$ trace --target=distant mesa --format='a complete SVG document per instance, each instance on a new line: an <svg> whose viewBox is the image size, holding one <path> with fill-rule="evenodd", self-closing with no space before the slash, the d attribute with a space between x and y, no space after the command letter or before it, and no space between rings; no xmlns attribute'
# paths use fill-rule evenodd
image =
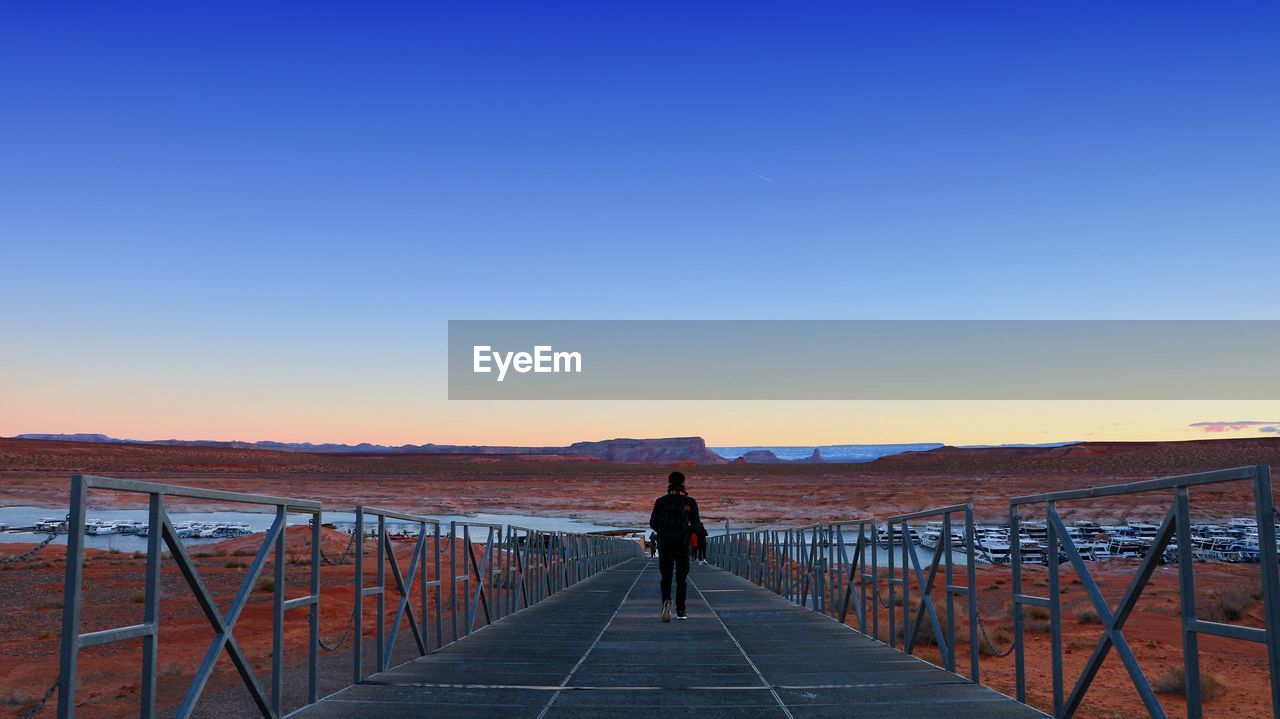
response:
<svg viewBox="0 0 1280 719"><path fill-rule="evenodd" d="M672 464L680 462L691 462L697 465L728 464L728 460L709 450L701 437L684 437L680 438L648 439L616 439L593 442L577 442L564 449L567 453L593 456L610 462L656 464Z"/></svg>
<svg viewBox="0 0 1280 719"><path fill-rule="evenodd" d="M820 449L815 447L811 455L797 459L781 459L773 451L766 449L756 449L747 451L741 456L734 460L734 464L822 464L826 462L821 453Z"/></svg>
<svg viewBox="0 0 1280 719"><path fill-rule="evenodd" d="M751 450L747 452L740 457L742 463L757 464L779 464L783 461L778 458L774 452L770 450L759 449L757 450Z"/></svg>
<svg viewBox="0 0 1280 719"><path fill-rule="evenodd" d="M825 459L823 457L819 448L815 447L811 456L805 459L798 460L798 463L815 464L820 464L825 463Z"/></svg>
<svg viewBox="0 0 1280 719"><path fill-rule="evenodd" d="M542 458L580 461L584 459L620 463L655 464L691 466L729 464L728 460L708 449L704 440L699 437L644 439L621 438L600 441L578 442L566 447L535 447L427 444L391 446L363 443L354 445L326 443L290 443L271 441L246 442L241 441L191 440L138 440L120 439L101 434L21 434L14 439L53 441L266 450L299 453L369 455L406 454L493 455L500 458L521 459Z"/></svg>
<svg viewBox="0 0 1280 719"><path fill-rule="evenodd" d="M870 463L881 457L907 452L930 450L943 447L942 443L910 443L906 444L847 444L810 446L721 446L710 448L716 453L738 463L768 464L775 463L771 456L781 463L841 464L858 463Z"/></svg>

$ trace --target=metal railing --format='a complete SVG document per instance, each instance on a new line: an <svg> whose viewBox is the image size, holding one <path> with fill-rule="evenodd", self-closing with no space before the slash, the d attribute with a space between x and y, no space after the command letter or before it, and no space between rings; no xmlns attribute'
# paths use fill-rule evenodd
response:
<svg viewBox="0 0 1280 719"><path fill-rule="evenodd" d="M162 561L174 562L215 633L174 717L185 719L193 713L222 653L227 653L262 716L272 719L282 716L285 612L308 608L307 705L317 702L320 590L322 506L317 502L76 474L72 479L58 689L58 718L73 718L80 650L135 638L143 640L139 717L156 717ZM425 655L597 573L643 553L638 542L612 536L541 531L497 524L451 522L447 538L438 519L359 505L349 551L354 553L354 598L348 631L353 631L353 682L364 682L365 599L376 598L375 647L377 672L390 666L402 627L408 625L418 656ZM81 634L87 495L93 489L139 493L149 497L143 623ZM275 514L227 610L220 610L168 515L166 499L171 497L272 507ZM268 562L272 562L272 631L270 692L264 691L233 631L251 597ZM309 514L309 592L303 596L285 598L286 532L289 514ZM406 567L402 567L388 522L417 529ZM375 585L366 586L365 537L375 537ZM446 599L450 606L450 636L446 642L444 612ZM395 603L389 629L387 597L394 592Z"/></svg>
<svg viewBox="0 0 1280 719"><path fill-rule="evenodd" d="M637 542L616 537L535 530L514 525L457 521L451 522L446 537L437 519L362 506L356 508L355 536L370 534L377 540L375 584L366 587L363 541L355 552L355 635L362 638L364 599L376 597L376 672L384 671L390 666L403 619L412 632L418 656L425 656L511 614L528 607L581 580L642 553ZM401 571L388 521L417 526L417 536L405 573ZM391 569L392 588L399 597L390 630L386 625L387 568ZM354 684L366 680L361 643L357 641L353 650ZM419 588L418 611L414 611L412 596L415 586ZM444 611L446 600L450 608L446 641ZM434 645L426 625L428 618L435 628ZM372 533L368 528L369 517L376 520ZM428 579L428 565L433 569L435 579Z"/></svg>
<svg viewBox="0 0 1280 719"><path fill-rule="evenodd" d="M873 517L786 529L754 530L709 537L708 556L712 563L803 606L825 614L842 623L848 623L851 608L859 630L880 641L881 605L887 609L887 645L913 655L921 628L927 628L939 651L943 667L954 674L957 666L955 597L963 597L967 613L970 659L969 680L977 684L980 677L973 506L962 504L891 517L881 525ZM926 574L911 537L913 521L940 517L941 534ZM876 548L885 543L888 548L887 604L883 599ZM932 595L940 567L943 574L945 617L940 617ZM963 545L958 549L952 539L955 514L963 516ZM966 561L966 585L956 584L956 554L963 554ZM914 608L911 601L913 585L921 599ZM852 557L849 552L849 541L853 541Z"/></svg>
<svg viewBox="0 0 1280 719"><path fill-rule="evenodd" d="M827 525L826 543L831 549L832 597L828 614L842 623L847 623L851 606L860 631L873 637L879 637L879 605L881 600L878 582L877 539L878 524L874 518L834 522ZM856 538L852 557L849 556L846 534L853 533Z"/></svg>
<svg viewBox="0 0 1280 719"><path fill-rule="evenodd" d="M442 603L440 599L441 576L440 525L438 520L389 510L356 506L354 534L356 547L354 554L355 591L353 608L355 641L353 648L353 681L358 684L366 678L363 668L363 618L365 597L376 597L376 637L375 641L376 671L385 671L391 661L402 620L407 619L420 657L432 651L427 623L430 612L430 589L437 589L433 624L436 630L436 649L443 645ZM407 571L402 572L388 527L388 520L417 526L417 537L409 559ZM375 539L376 585L364 586L364 541L367 520L371 516L376 522L373 535ZM386 570L389 566L399 596L393 622L389 632L386 627ZM429 536L433 538L431 563L437 579L428 580L428 561L426 540ZM411 601L416 578L420 591L420 608L416 616Z"/></svg>
<svg viewBox="0 0 1280 719"><path fill-rule="evenodd" d="M1019 497L1010 500L1011 541L1016 686L1016 699L1026 701L1023 613L1024 605L1048 608L1051 635L1053 716L1063 718L1074 716L1108 652L1115 650L1151 717L1162 718L1167 716L1123 634L1124 626L1167 548L1175 542L1180 588L1180 616L1187 717L1197 719L1203 715L1197 635L1205 634L1266 644L1273 718L1280 719L1280 577L1278 573L1274 509L1269 467L1260 465L1100 487ZM1260 628L1202 620L1197 615L1193 567L1195 562L1190 531L1190 488L1229 482L1252 482L1258 538L1265 627ZM1114 611L1108 604L1058 513L1057 502L1103 498L1156 491L1171 491L1173 501L1128 588ZM1054 556L1060 546L1077 575L1102 623L1103 633L1069 695L1065 694L1063 664L1061 588L1059 561ZM1047 525L1048 597L1024 594L1022 583L1022 562L1019 538L1020 508L1043 503Z"/></svg>
<svg viewBox="0 0 1280 719"><path fill-rule="evenodd" d="M504 591L500 580L502 570L501 565L508 555L503 550L504 526L499 524L452 522L450 529L450 566L453 577L451 588L452 596L454 641L475 631L477 618L483 612L485 626L500 617L502 600L492 601ZM464 586L463 602L464 610L463 634L459 635L457 628L457 586L460 581ZM476 554L476 541L472 536L472 529L484 531L483 549L479 558ZM463 573L458 575L457 566L459 540L462 544Z"/></svg>
<svg viewBox="0 0 1280 719"><path fill-rule="evenodd" d="M319 589L319 540L321 505L315 502L76 474L72 480L67 546L62 636L59 671L58 717L68 719L74 717L78 656L82 649L133 639L142 639L142 648L139 717L149 718L156 715L159 637L160 579L163 543L215 633L174 717L184 719L191 715L223 651L227 653L263 717L280 717L284 671L284 613L292 609L309 608L308 703L316 702ZM147 549L142 623L81 634L81 624L87 492L92 489L139 493L148 495ZM165 500L171 497L274 507L275 519L263 539L229 608L220 610L169 517ZM273 563L272 672L269 696L265 693L233 631L269 558ZM291 512L312 515L309 594L285 599L285 529Z"/></svg>
<svg viewBox="0 0 1280 719"><path fill-rule="evenodd" d="M776 530L760 530L708 537L708 558L713 564L733 572L802 606L825 612L828 602L827 559L823 551L824 531L822 525L814 524L795 528Z"/></svg>
<svg viewBox="0 0 1280 719"><path fill-rule="evenodd" d="M927 615L932 636L940 651L944 669L954 673L957 665L955 633L956 617L954 602L956 596L964 597L967 605L970 658L970 681L976 683L980 681L975 555L975 535L972 504L961 504L891 517L885 521L890 547L888 569L890 575L888 593L891 608L889 616L889 645L895 647L895 587L900 587L902 595L902 652L913 654L921 623ZM911 521L939 517L942 523L938 544L932 558L927 579L912 540ZM957 585L954 580L955 550L953 540L953 515L962 515L964 524L963 549L966 561L966 585ZM944 566L944 582L946 625L941 624L931 593L934 586L940 563ZM894 537L896 528L900 532L901 558L901 577L893 577L895 566ZM913 609L910 601L912 577L921 595L919 605Z"/></svg>

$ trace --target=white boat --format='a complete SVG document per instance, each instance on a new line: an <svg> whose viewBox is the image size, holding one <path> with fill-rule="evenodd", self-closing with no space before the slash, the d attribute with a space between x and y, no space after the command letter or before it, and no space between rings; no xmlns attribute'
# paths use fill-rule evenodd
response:
<svg viewBox="0 0 1280 719"><path fill-rule="evenodd" d="M1155 524L1142 522L1128 522L1129 528L1133 530L1134 535L1142 539L1151 540L1154 544L1154 540L1159 530L1159 526Z"/></svg>
<svg viewBox="0 0 1280 719"><path fill-rule="evenodd" d="M1104 541L1085 541L1077 545L1077 549L1082 559L1089 561L1104 561L1108 560L1112 557L1108 542Z"/></svg>
<svg viewBox="0 0 1280 719"><path fill-rule="evenodd" d="M64 533L67 531L66 520L63 518L42 518L35 523L34 528L35 532L48 533Z"/></svg>
<svg viewBox="0 0 1280 719"><path fill-rule="evenodd" d="M123 527L111 520L86 520L85 525L85 534L90 535L100 535L119 534L124 532Z"/></svg>
<svg viewBox="0 0 1280 719"><path fill-rule="evenodd" d="M1009 561L1011 548L1007 541L988 536L980 538L976 541L975 551L978 556L993 564L1000 564Z"/></svg>
<svg viewBox="0 0 1280 719"><path fill-rule="evenodd" d="M1108 548L1112 556L1124 559L1140 559L1144 557L1150 544L1147 540L1133 536L1117 536L1111 538Z"/></svg>
<svg viewBox="0 0 1280 719"><path fill-rule="evenodd" d="M883 527L878 528L878 543L882 546L902 544L902 534L901 525L895 525L891 531ZM920 537L915 528L908 527L908 536L912 544L920 544Z"/></svg>

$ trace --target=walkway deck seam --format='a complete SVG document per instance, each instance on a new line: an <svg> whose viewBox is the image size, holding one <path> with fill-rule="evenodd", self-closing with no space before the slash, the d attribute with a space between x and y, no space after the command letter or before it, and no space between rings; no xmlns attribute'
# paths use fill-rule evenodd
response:
<svg viewBox="0 0 1280 719"><path fill-rule="evenodd" d="M456 643L373 676L294 714L300 719L405 719L439 715L457 719L621 719L661 716L671 719L881 719L888 716L924 716L938 713L952 719L1045 719L1043 713L914 656L906 655L832 618L802 607L730 573L711 567L695 566L690 576L689 621L659 622L659 583L653 560L634 559L575 584Z"/></svg>
<svg viewBox="0 0 1280 719"><path fill-rule="evenodd" d="M647 569L649 565L645 562L612 615L590 646L570 671L561 685L561 689L567 686L569 682L601 640L625 605L632 592ZM543 719L550 710L556 699L561 694L558 689L551 697L544 708L538 715L537 719Z"/></svg>
<svg viewBox="0 0 1280 719"><path fill-rule="evenodd" d="M705 596L690 576L688 583L696 591L733 643L738 649L751 668L759 678L763 686L768 688L773 697L788 719L796 719L774 687L773 688L738 640L722 619L718 611L707 602Z"/></svg>

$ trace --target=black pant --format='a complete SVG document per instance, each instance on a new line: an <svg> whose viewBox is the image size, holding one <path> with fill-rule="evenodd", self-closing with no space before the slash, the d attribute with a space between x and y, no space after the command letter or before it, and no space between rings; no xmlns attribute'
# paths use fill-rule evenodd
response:
<svg viewBox="0 0 1280 719"><path fill-rule="evenodd" d="M686 608L687 576L689 572L690 561L688 544L682 541L673 542L661 541L659 548L659 564L661 575L661 594L663 603L671 600L671 589L673 569L675 574L676 584L676 613L684 613Z"/></svg>

